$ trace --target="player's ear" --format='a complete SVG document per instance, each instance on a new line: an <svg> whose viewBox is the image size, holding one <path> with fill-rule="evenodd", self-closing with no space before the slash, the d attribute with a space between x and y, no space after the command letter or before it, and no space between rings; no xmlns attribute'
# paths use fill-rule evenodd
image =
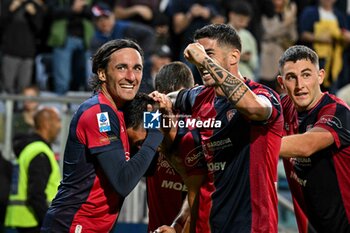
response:
<svg viewBox="0 0 350 233"><path fill-rule="evenodd" d="M230 65L234 65L238 63L240 59L241 54L239 50L234 48L234 50L233 48L230 52Z"/></svg>
<svg viewBox="0 0 350 233"><path fill-rule="evenodd" d="M97 72L98 77L100 81L105 82L106 81L106 77L105 70L103 69L99 69Z"/></svg>
<svg viewBox="0 0 350 233"><path fill-rule="evenodd" d="M283 77L280 75L277 76L277 81L281 88L281 89L285 89L283 82Z"/></svg>
<svg viewBox="0 0 350 233"><path fill-rule="evenodd" d="M321 85L323 83L325 76L325 70L324 69L320 69L318 72L318 83Z"/></svg>

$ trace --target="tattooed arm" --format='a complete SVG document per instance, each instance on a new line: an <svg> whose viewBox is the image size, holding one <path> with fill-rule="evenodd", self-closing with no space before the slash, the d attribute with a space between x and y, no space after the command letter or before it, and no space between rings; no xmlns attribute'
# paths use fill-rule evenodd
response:
<svg viewBox="0 0 350 233"><path fill-rule="evenodd" d="M231 73L223 68L208 55L201 44L197 43L193 43L188 45L184 53L185 58L197 66L208 71L217 84L216 88L220 88L223 93L235 106L239 111L252 120L258 121L262 121L268 119L271 113L271 102L266 98L257 96L255 93L250 90L248 86L244 82L244 80L237 71L237 77ZM233 66L238 66L239 53L240 54L238 50L233 50L232 53L236 53L237 58L237 62Z"/></svg>

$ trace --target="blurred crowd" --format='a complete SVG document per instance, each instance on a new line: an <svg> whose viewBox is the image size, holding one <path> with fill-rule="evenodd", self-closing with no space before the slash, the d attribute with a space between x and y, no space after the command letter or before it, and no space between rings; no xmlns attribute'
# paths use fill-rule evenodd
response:
<svg viewBox="0 0 350 233"><path fill-rule="evenodd" d="M113 39L126 38L136 41L144 51L144 67L139 92L150 93L156 89L156 77L161 68L173 61L180 61L186 63L192 72L195 84L202 84L202 80L195 66L184 59L184 50L193 40L193 33L207 24L229 24L237 30L242 43L239 71L243 76L270 87L279 93L283 92L276 79L279 73L278 61L287 48L296 44L308 46L318 54L320 67L325 69L325 79L321 86L322 90L335 94L350 104L350 0L0 0L0 88L0 94L20 94L30 97L37 97L44 91L57 96L64 96L71 92L91 92L90 79L92 75L91 57L101 45ZM38 128L49 131L54 130L52 134L56 137L61 124L57 114L56 127L35 125L34 114L38 109L38 103L29 99L16 107L17 111L13 118L14 135L25 133L37 133L30 139L51 141L38 133ZM48 122L56 114L54 110L46 109ZM21 146L18 142L27 138L26 136L13 141L15 145ZM46 163L54 160L54 153L49 151L51 160ZM0 129L4 129L4 125L4 121L0 121ZM0 211L0 220L4 219L4 213ZM39 120L44 122L45 111Z"/></svg>
<svg viewBox="0 0 350 233"><path fill-rule="evenodd" d="M226 23L232 25L239 33L243 44L240 68L242 75L271 87L279 91L276 81L278 60L284 50L293 44L302 44L313 48L320 56L320 64L327 69L326 80L321 88L335 94L350 83L349 73L350 57L349 51L350 35L350 1L344 0L234 0L227 1L217 0L59 0L2 0L0 20L1 37L0 41L1 93L15 94L22 93L25 87L36 85L41 90L52 92L58 95L64 95L70 91L89 91L89 77L91 77L91 57L98 47L107 41L118 38L130 38L139 43L145 52L145 62L144 73L140 91L148 93L154 90L154 78L160 67L173 61L184 61L191 67L197 85L202 82L196 69L183 58L183 50L191 41L195 30L210 23Z"/></svg>

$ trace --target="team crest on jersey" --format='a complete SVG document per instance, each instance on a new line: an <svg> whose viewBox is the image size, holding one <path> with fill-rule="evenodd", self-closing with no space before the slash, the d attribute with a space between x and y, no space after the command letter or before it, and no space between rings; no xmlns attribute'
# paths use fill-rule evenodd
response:
<svg viewBox="0 0 350 233"><path fill-rule="evenodd" d="M236 109L232 109L226 112L226 117L228 121L232 121L231 120L236 113L238 111Z"/></svg>
<svg viewBox="0 0 350 233"><path fill-rule="evenodd" d="M175 172L171 165L170 165L166 159L163 154L159 154L161 155L158 157L157 164L158 169L157 167L157 169L158 171L162 169L165 169L165 172L168 174L175 175Z"/></svg>
<svg viewBox="0 0 350 233"><path fill-rule="evenodd" d="M97 119L99 128L99 132L106 132L111 131L111 128L109 118L108 112L101 112L103 113L98 113L97 115Z"/></svg>

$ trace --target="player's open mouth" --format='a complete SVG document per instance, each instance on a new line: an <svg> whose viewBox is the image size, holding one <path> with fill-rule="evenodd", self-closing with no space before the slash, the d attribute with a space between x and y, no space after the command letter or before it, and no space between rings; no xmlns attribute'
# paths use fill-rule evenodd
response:
<svg viewBox="0 0 350 233"><path fill-rule="evenodd" d="M203 77L204 76L206 75L209 74L209 71L207 70L202 66L201 67L200 65L199 70Z"/></svg>
<svg viewBox="0 0 350 233"><path fill-rule="evenodd" d="M295 96L306 96L308 94L304 92L299 92L301 93L295 93Z"/></svg>
<svg viewBox="0 0 350 233"><path fill-rule="evenodd" d="M294 94L295 98L299 100L303 100L308 98L308 93L302 92L303 93L299 92L301 93L296 93Z"/></svg>

